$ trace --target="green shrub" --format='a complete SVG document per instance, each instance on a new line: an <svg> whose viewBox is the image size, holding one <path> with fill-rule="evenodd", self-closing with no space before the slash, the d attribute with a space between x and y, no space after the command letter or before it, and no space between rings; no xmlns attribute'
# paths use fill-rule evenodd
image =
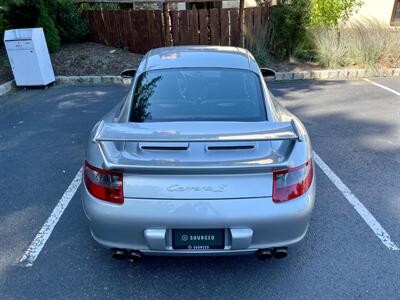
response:
<svg viewBox="0 0 400 300"><path fill-rule="evenodd" d="M37 23L37 27L43 27L47 43L48 48L50 52L56 52L60 50L61 44L59 33L55 25L53 20L50 16L48 12L47 7L44 2L43 0L40 3L40 14Z"/></svg>
<svg viewBox="0 0 400 300"><path fill-rule="evenodd" d="M295 49L294 48L294 53L293 53L295 57L308 61L314 61L315 59L315 46L314 42L313 37L310 32L308 28L304 36L299 42Z"/></svg>
<svg viewBox="0 0 400 300"><path fill-rule="evenodd" d="M0 10L0 41L1 45L3 44L4 32L7 29L7 25L5 17L5 13L1 8Z"/></svg>
<svg viewBox="0 0 400 300"><path fill-rule="evenodd" d="M311 16L310 20L312 26L321 27L333 26L337 27L340 23L344 23L363 5L363 0L312 0L311 11Z"/></svg>
<svg viewBox="0 0 400 300"><path fill-rule="evenodd" d="M4 5L5 13L5 18L10 28L27 28L34 27L37 21L39 14L39 4L37 0L26 0L22 1L9 1Z"/></svg>
<svg viewBox="0 0 400 300"><path fill-rule="evenodd" d="M49 34L55 36L60 35L63 42L71 42L78 41L84 38L88 31L88 24L80 17L81 11L77 4L69 0L0 0L0 4L4 6L4 19L7 23L8 27L13 28L26 28L38 26L42 9L46 10L46 16L45 20L41 19L40 22L45 26L46 38ZM49 49L58 49L57 44L57 38L53 38L53 41L48 41L48 43L53 43L53 45L49 45ZM56 28L54 29L47 28L49 26ZM0 19L0 31L2 25ZM51 26L51 22L56 26ZM59 33L54 33L59 29ZM51 31L51 33L47 33L47 31Z"/></svg>
<svg viewBox="0 0 400 300"><path fill-rule="evenodd" d="M338 31L334 28L330 27L324 27L313 30L313 37L314 43L316 50L316 59L321 67L332 68L336 68L347 64L346 57L347 59L346 51L347 51L341 39L339 39Z"/></svg>
<svg viewBox="0 0 400 300"><path fill-rule="evenodd" d="M381 65L388 67L400 67L400 30L393 29L386 25L373 20L365 20L362 22L355 23L350 26L342 26L338 28L330 27L321 28L313 30L313 35L316 48L316 56L317 60L321 66L333 68L350 65L355 65L360 67L375 68Z"/></svg>
<svg viewBox="0 0 400 300"><path fill-rule="evenodd" d="M102 3L82 3L81 5L81 9L85 11L89 11L108 10L119 10L120 8L120 4L118 3L109 3L106 2ZM122 2L121 4L123 4Z"/></svg>
<svg viewBox="0 0 400 300"><path fill-rule="evenodd" d="M245 32L246 44L246 48L252 53L258 64L262 67L266 67L270 64L271 60L268 47L270 40L271 28L269 23L265 23L261 24L257 24L255 29L251 32Z"/></svg>
<svg viewBox="0 0 400 300"><path fill-rule="evenodd" d="M368 21L358 22L348 28L343 29L340 38L346 46L349 63L366 67L373 68L377 67L377 65L383 62L392 59L396 61L400 61L400 30L394 30L388 26L375 20L376 21L370 20Z"/></svg>
<svg viewBox="0 0 400 300"><path fill-rule="evenodd" d="M283 3L272 8L271 13L272 28L273 29L271 51L280 59L287 57L291 57L298 46L302 44L306 37L308 24L309 24L311 0L292 0L291 2L283 1Z"/></svg>
<svg viewBox="0 0 400 300"><path fill-rule="evenodd" d="M60 0L58 2L56 22L57 23L57 27L60 33L60 36L63 42L76 42L82 40L87 35L89 30L87 21L83 20L81 17L81 11L78 5L74 3L69 0Z"/></svg>

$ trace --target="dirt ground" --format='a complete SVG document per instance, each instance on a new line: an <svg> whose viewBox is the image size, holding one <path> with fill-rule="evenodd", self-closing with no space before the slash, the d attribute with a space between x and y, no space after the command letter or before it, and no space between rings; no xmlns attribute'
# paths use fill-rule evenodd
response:
<svg viewBox="0 0 400 300"><path fill-rule="evenodd" d="M95 43L91 43L70 44L63 45L61 49L58 53L51 54L51 58L55 74L68 76L77 75L117 75L124 69L137 66L141 59L142 55L131 53L126 50L110 47ZM13 79L13 77L8 60L7 54L4 48L0 48L0 84Z"/></svg>
<svg viewBox="0 0 400 300"><path fill-rule="evenodd" d="M318 66L318 64L311 62L304 62L299 60L293 61L295 62L283 61L279 61L275 59L273 59L269 67L279 72L287 72L292 71L296 72L305 71L310 71L322 69Z"/></svg>
<svg viewBox="0 0 400 300"><path fill-rule="evenodd" d="M69 44L63 45L62 49L57 53L51 55L54 70L56 75L118 75L123 70L127 68L136 67L142 58L142 55L131 53L126 50L110 47L100 44L87 42L89 43Z"/></svg>

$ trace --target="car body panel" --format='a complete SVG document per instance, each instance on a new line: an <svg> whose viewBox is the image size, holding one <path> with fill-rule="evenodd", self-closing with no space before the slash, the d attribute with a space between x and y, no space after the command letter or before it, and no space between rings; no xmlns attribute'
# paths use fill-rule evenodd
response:
<svg viewBox="0 0 400 300"><path fill-rule="evenodd" d="M271 197L236 199L210 199L204 200L182 199L160 199L156 200L127 198L122 206L109 204L93 197L86 191L86 201L84 201L84 209L91 225L91 231L95 240L105 247L111 248L136 249L149 254L170 255L227 254L233 250L239 250L244 253L251 253L261 248L268 248L292 245L300 241L306 233L314 204L315 190L315 180L307 193L295 200L279 204L273 203ZM181 228L219 228L228 230L226 248L219 250L192 250L188 251L172 249L171 230ZM250 229L252 232L249 243L240 245L232 248L235 243L230 232L235 229ZM165 235L162 241L150 243L146 240L145 231L153 229L165 230Z"/></svg>
<svg viewBox="0 0 400 300"><path fill-rule="evenodd" d="M162 255L224 255L254 253L257 249L287 246L298 242L306 235L315 199L315 172L310 188L301 196L283 203L272 202L272 190L273 172L303 165L312 159L312 149L310 139L304 126L299 119L280 105L269 91L254 59L247 50L231 47L184 46L151 50L141 62L126 98L96 124L91 132L86 153L86 161L94 167L123 173L123 186L125 199L122 205L110 203L94 198L83 185L83 205L94 239L106 247L138 250L147 254ZM256 73L261 83L267 117L267 121L257 122L184 122L129 123L134 87L140 74L149 70L184 67L197 68L209 67L245 69ZM172 249L172 229L208 229L225 230L225 249L191 250Z"/></svg>
<svg viewBox="0 0 400 300"><path fill-rule="evenodd" d="M177 47L169 47L150 50L144 59L144 65L143 69L138 69L142 72L154 70L177 68L185 68L189 67L194 68L206 68L210 67L217 68L228 68L248 70L257 70L253 66L247 53L246 50L234 47L204 46L181 46Z"/></svg>
<svg viewBox="0 0 400 300"><path fill-rule="evenodd" d="M249 198L272 197L272 173L256 173L254 174L246 174L246 177L241 174L185 174L181 175L159 174L127 174L124 178L123 187L124 185L124 196L148 199L228 199ZM248 188L242 188L243 184Z"/></svg>

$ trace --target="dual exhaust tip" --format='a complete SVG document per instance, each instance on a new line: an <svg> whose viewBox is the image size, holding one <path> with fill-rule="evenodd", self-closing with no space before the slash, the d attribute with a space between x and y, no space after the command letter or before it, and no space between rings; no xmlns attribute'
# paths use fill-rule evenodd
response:
<svg viewBox="0 0 400 300"><path fill-rule="evenodd" d="M265 249L260 249L256 252L257 256L259 259L264 261L268 260L272 258L280 259L285 258L288 254L288 252L287 247L281 247L277 248ZM131 262L137 262L141 260L143 256L143 254L139 251L135 250L119 249L112 249L112 257L115 259L119 260L123 260L127 259Z"/></svg>
<svg viewBox="0 0 400 300"><path fill-rule="evenodd" d="M126 259L130 261L131 262L136 262L140 261L143 255L142 254L140 251L133 250L117 249L112 249L112 257L115 259L120 260L124 260Z"/></svg>
<svg viewBox="0 0 400 300"><path fill-rule="evenodd" d="M264 261L268 260L272 258L280 259L285 258L288 254L288 252L287 247L277 247L279 248L265 249L260 249L256 252L257 256L259 259Z"/></svg>

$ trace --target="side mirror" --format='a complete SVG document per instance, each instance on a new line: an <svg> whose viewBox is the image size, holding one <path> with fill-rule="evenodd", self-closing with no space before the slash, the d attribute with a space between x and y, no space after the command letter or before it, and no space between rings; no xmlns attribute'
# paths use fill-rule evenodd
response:
<svg viewBox="0 0 400 300"><path fill-rule="evenodd" d="M135 69L125 69L127 70L123 70L120 74L121 77L123 78L130 79L134 78L135 75L137 70Z"/></svg>
<svg viewBox="0 0 400 300"><path fill-rule="evenodd" d="M261 73L264 78L270 77L275 78L277 73L276 72L275 70L268 68L260 68Z"/></svg>

